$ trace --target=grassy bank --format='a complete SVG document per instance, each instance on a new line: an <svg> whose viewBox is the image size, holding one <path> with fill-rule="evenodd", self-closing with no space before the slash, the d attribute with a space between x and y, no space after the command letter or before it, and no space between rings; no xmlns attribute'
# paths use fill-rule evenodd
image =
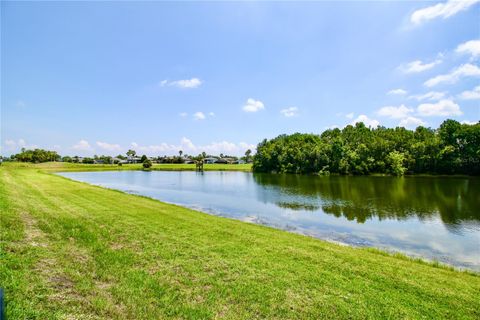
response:
<svg viewBox="0 0 480 320"><path fill-rule="evenodd" d="M125 164L121 166L117 165L103 164L82 164L58 162L52 162L37 164L13 162L5 162L1 166L11 167L34 168L41 169L45 171L104 171L113 170L111 171L120 170L142 170L143 168L142 164ZM204 171L251 171L252 165L250 164L204 164ZM168 171L194 171L196 168L195 164L153 164L151 170Z"/></svg>
<svg viewBox="0 0 480 320"><path fill-rule="evenodd" d="M37 166L1 165L0 170L0 207L1 217L0 286L6 289L8 319L158 319L167 318L198 319L223 318L227 319L284 318L320 319L324 318L473 319L480 317L480 276L388 255L378 251L341 246L269 228L213 216L146 198L88 185L53 175L45 170L59 170L51 165Z"/></svg>

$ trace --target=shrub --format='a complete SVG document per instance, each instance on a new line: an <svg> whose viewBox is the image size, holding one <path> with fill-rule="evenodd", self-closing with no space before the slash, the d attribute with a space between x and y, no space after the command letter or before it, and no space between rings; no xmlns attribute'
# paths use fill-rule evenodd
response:
<svg viewBox="0 0 480 320"><path fill-rule="evenodd" d="M148 159L143 162L143 167L144 169L148 169L152 167L152 162Z"/></svg>

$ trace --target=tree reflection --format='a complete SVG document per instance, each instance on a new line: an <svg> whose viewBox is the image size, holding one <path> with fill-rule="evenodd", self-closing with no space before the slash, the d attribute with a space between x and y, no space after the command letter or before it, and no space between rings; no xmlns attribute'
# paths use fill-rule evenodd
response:
<svg viewBox="0 0 480 320"><path fill-rule="evenodd" d="M270 174L254 174L254 180L263 187L258 189L258 196L265 202L274 203L281 207L296 210L309 210L314 211L320 208L326 213L362 223L376 216L379 220L388 219L404 220L414 217L425 220L439 216L450 231L455 232L462 223L474 222L476 226L480 220L480 198L477 193L480 188L480 178L441 177L402 177L364 176L313 176Z"/></svg>

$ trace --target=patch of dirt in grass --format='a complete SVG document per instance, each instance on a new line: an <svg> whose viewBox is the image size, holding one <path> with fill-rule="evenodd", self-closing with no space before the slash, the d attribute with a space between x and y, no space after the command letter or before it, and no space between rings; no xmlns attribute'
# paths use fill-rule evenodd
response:
<svg viewBox="0 0 480 320"><path fill-rule="evenodd" d="M79 300L83 299L81 295L75 290L75 285L74 281L57 269L59 268L58 264L56 260L52 258L46 258L39 260L34 270L43 278L46 280L48 287L52 289L53 293L48 296L49 300L54 301L60 302L63 304L69 301L75 300Z"/></svg>
<svg viewBox="0 0 480 320"><path fill-rule="evenodd" d="M125 248L125 246L123 244L119 243L114 243L110 245L110 248L113 250L121 250Z"/></svg>
<svg viewBox="0 0 480 320"><path fill-rule="evenodd" d="M96 286L101 297L103 297L108 303L110 307L110 313L116 316L117 317L114 317L119 319L126 314L126 307L120 302L116 301L110 292L110 289L114 286L112 282L102 281L99 280L95 282L95 286Z"/></svg>
<svg viewBox="0 0 480 320"><path fill-rule="evenodd" d="M24 224L24 229L25 235L24 242L31 246L38 247L48 247L45 237L46 239L45 234L38 228L36 219L26 212L21 212L20 216Z"/></svg>

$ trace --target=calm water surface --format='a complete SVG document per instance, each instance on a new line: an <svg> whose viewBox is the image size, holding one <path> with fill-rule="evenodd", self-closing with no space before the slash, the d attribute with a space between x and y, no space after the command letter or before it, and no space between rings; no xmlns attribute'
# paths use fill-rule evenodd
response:
<svg viewBox="0 0 480 320"><path fill-rule="evenodd" d="M150 172L136 171L119 171L115 172L70 172L59 174L80 181L142 195L192 208L213 214L270 226L327 240L358 246L368 246L405 253L412 256L434 259L461 267L480 271L480 178L394 177L355 177L333 176L329 177L259 174L240 172L210 172L200 173L187 171L179 172L154 171Z"/></svg>

